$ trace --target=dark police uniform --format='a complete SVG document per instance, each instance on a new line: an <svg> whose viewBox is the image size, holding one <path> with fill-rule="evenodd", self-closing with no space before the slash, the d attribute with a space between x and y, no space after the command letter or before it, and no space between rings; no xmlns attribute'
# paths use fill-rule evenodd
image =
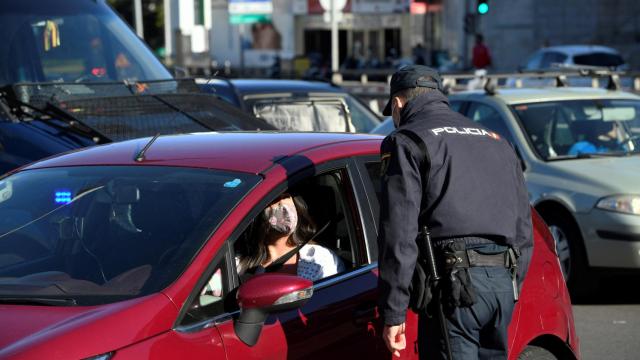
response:
<svg viewBox="0 0 640 360"><path fill-rule="evenodd" d="M397 325L404 322L409 300L409 289L418 254L416 239L420 225L428 225L436 250L436 258L443 244L455 242L484 255L501 253L511 247L523 253L518 264L520 283L527 269L533 244L529 202L520 163L511 145L497 134L475 123L450 109L447 98L440 91L432 90L409 101L403 108L398 129L385 138L381 147L383 171L379 243L379 283L381 312L386 325ZM456 308L447 313L448 329L454 359L507 358L507 329L515 303L514 291L511 274L505 266L473 266L468 269L477 300L472 306ZM419 343L421 358L444 358L446 353L437 317L420 316ZM394 92L394 81L405 87L424 86L441 89L441 82L438 73L426 67L412 66L395 73L391 85ZM415 79L426 73L436 79L436 86Z"/></svg>

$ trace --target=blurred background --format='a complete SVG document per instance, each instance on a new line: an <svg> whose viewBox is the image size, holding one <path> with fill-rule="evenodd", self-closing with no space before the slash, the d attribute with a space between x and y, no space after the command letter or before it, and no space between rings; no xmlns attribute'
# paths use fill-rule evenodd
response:
<svg viewBox="0 0 640 360"><path fill-rule="evenodd" d="M340 70L381 70L392 69L407 63L421 63L435 67L444 72L460 72L473 68L473 51L478 33L483 36L484 43L491 53L491 64L487 66L493 72L513 71L526 66L529 55L542 48L560 45L602 45L615 49L632 70L640 66L640 1L630 0L335 0L337 29L338 66ZM331 37L330 0L108 0L111 4L137 31L167 65L184 69L190 75L208 75L222 70L226 76L304 78L328 78L331 70ZM135 7L138 2L141 12L137 23Z"/></svg>

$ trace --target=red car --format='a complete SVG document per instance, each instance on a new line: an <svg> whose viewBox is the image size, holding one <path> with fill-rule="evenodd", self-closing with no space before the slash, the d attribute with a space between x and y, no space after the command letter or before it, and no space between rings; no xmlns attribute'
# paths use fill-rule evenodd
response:
<svg viewBox="0 0 640 360"><path fill-rule="evenodd" d="M286 359L391 358L380 338L381 325L376 311L376 247L379 180L379 148L382 137L371 135L296 133L214 133L147 138L99 146L44 160L0 178L0 358L5 359ZM342 272L313 282L296 276L278 273L259 274L240 284L235 258L246 241L255 218L280 193L292 190L304 197L315 223L330 225L314 241L332 250L345 263ZM580 357L569 296L564 285L553 240L544 223L534 211L535 254L510 326L510 358L546 356L575 359ZM408 348L402 352L402 358L417 359L415 314L408 314Z"/></svg>

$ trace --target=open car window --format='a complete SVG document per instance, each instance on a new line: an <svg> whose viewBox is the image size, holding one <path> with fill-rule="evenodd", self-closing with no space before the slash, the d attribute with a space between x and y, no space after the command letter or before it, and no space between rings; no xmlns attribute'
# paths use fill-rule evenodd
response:
<svg viewBox="0 0 640 360"><path fill-rule="evenodd" d="M311 233L315 238L299 251L297 263L299 267L293 271L298 275L317 281L344 273L363 265L367 264L362 247L363 241L363 235L355 222L360 220L356 209L350 183L345 170L338 170L313 177L284 191L302 199L307 208L306 212L316 230ZM253 273L256 269L246 264L245 259L256 255L255 248L261 243L259 238L264 232L264 227L260 226L260 221L257 217L249 225L233 246L238 270L241 280L247 275ZM300 264L304 262L316 262L320 265L307 265L301 269ZM303 216L298 209L298 224L304 224ZM323 267L320 276L313 268L319 266ZM325 228L323 232L314 233L321 228ZM258 212L258 218L262 213L262 207Z"/></svg>

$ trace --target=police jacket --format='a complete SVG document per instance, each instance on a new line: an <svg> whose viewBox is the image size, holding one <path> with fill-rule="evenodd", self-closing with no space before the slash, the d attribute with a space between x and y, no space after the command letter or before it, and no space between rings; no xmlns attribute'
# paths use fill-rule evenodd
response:
<svg viewBox="0 0 640 360"><path fill-rule="evenodd" d="M396 325L404 322L409 300L409 288L418 252L416 241L420 224L428 225L433 241L456 238L480 238L517 248L532 247L532 229L528 196L519 160L510 144L498 135L450 109L447 98L440 91L431 91L408 102L403 108L398 129L385 138L381 146L382 168L382 186L379 243L379 285L382 314L386 325Z"/></svg>

